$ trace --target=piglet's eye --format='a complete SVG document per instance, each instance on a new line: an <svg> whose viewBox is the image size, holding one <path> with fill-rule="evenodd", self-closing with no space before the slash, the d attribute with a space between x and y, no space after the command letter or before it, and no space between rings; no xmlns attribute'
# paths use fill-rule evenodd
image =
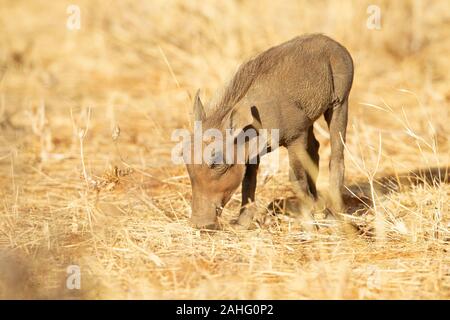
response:
<svg viewBox="0 0 450 320"><path fill-rule="evenodd" d="M210 158L208 162L207 163L208 167L212 168L216 168L215 167L223 165L223 161L219 158L215 158L217 157L213 158Z"/></svg>
<svg viewBox="0 0 450 320"><path fill-rule="evenodd" d="M229 165L225 164L216 164L212 166L209 167L212 169L216 172L220 174L224 174L230 167Z"/></svg>
<svg viewBox="0 0 450 320"><path fill-rule="evenodd" d="M212 157L208 163L208 167L211 169L212 169L221 174L227 171L230 166L225 163L224 162L222 157L214 157L213 159Z"/></svg>
<svg viewBox="0 0 450 320"><path fill-rule="evenodd" d="M208 167L212 168L221 165L225 164L224 163L222 154L219 152L212 151L210 156L207 162Z"/></svg>

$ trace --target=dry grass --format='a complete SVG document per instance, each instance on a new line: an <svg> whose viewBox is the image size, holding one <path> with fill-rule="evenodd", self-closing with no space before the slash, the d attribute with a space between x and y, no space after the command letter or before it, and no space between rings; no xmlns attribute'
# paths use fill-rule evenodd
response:
<svg viewBox="0 0 450 320"><path fill-rule="evenodd" d="M0 2L0 197L0 298L176 298L211 299L244 298L333 299L450 298L449 201L448 167L450 146L450 95L449 86L450 18L449 1L376 1L382 9L382 30L368 30L366 25L368 1L188 1L113 1L75 1L81 6L81 30L71 32L66 27L68 1L5 1ZM226 226L225 230L207 234L191 228L188 222L190 186L184 167L171 165L171 130L189 125L190 95L199 87L206 99L230 77L240 62L263 49L306 32L324 32L345 44L355 59L356 73L351 97L346 162L346 184L355 194L347 197L359 225L369 233L355 239L346 238L325 227L310 235L303 231L295 217L281 216L273 226L237 233ZM292 195L287 178L287 154L281 153L282 170L257 188L258 205L264 206L274 199ZM323 121L318 129L322 156L318 190L326 191L329 145ZM66 290L66 268L73 263L82 267L82 290ZM224 224L236 216L240 199L238 193L224 211ZM362 206L356 195L369 205Z"/></svg>

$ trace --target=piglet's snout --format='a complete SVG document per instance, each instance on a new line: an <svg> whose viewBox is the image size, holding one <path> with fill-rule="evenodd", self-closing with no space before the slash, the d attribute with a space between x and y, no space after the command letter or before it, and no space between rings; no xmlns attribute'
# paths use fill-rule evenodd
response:
<svg viewBox="0 0 450 320"><path fill-rule="evenodd" d="M209 199L205 197L194 197L192 204L192 208L191 221L194 226L198 228L211 229L217 229L218 222L217 217L221 212L221 207L218 207L214 202Z"/></svg>

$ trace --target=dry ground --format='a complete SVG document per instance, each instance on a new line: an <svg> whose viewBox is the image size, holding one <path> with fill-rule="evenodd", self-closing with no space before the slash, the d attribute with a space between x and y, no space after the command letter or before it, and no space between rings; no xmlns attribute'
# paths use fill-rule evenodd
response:
<svg viewBox="0 0 450 320"><path fill-rule="evenodd" d="M449 210L450 90L450 6L448 1L194 1L0 1L0 298L180 298L207 299L246 298L331 299L450 298ZM273 225L244 232L234 232L227 223L237 215L240 197L237 193L224 212L225 230L205 234L188 226L190 186L184 167L171 164L171 130L189 126L192 93L199 87L207 101L241 63L259 51L303 33L323 32L343 43L354 56L356 72L351 98L346 160L346 186L355 193L347 198L351 213L366 234L356 238L344 237L326 226L311 234L304 232L295 216L280 215ZM287 177L286 153L282 153L280 171L261 182L257 190L258 204L263 207L276 198L292 196ZM321 145L321 171L318 188L326 193L329 146L326 127L321 119L316 129ZM81 30L66 29L67 7L71 2L81 6ZM66 267L77 264L81 269L81 290L66 290ZM381 31L366 28L368 5L377 4L381 9Z"/></svg>

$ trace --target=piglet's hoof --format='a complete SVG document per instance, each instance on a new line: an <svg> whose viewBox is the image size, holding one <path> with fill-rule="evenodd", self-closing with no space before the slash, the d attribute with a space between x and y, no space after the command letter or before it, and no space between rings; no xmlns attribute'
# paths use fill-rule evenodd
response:
<svg viewBox="0 0 450 320"><path fill-rule="evenodd" d="M204 230L221 230L221 226L219 222L216 220L210 221L196 220L192 219L191 222L191 226L192 226L197 229Z"/></svg>
<svg viewBox="0 0 450 320"><path fill-rule="evenodd" d="M236 230L246 230L253 229L255 228L251 228L254 226L253 221L253 217L252 215L248 215L244 213L245 214L241 214L238 219L232 221L231 224L232 228Z"/></svg>
<svg viewBox="0 0 450 320"><path fill-rule="evenodd" d="M249 229L249 225L243 225L239 224L238 220L236 219L237 220L232 220L230 224L231 228L236 231L244 231Z"/></svg>

